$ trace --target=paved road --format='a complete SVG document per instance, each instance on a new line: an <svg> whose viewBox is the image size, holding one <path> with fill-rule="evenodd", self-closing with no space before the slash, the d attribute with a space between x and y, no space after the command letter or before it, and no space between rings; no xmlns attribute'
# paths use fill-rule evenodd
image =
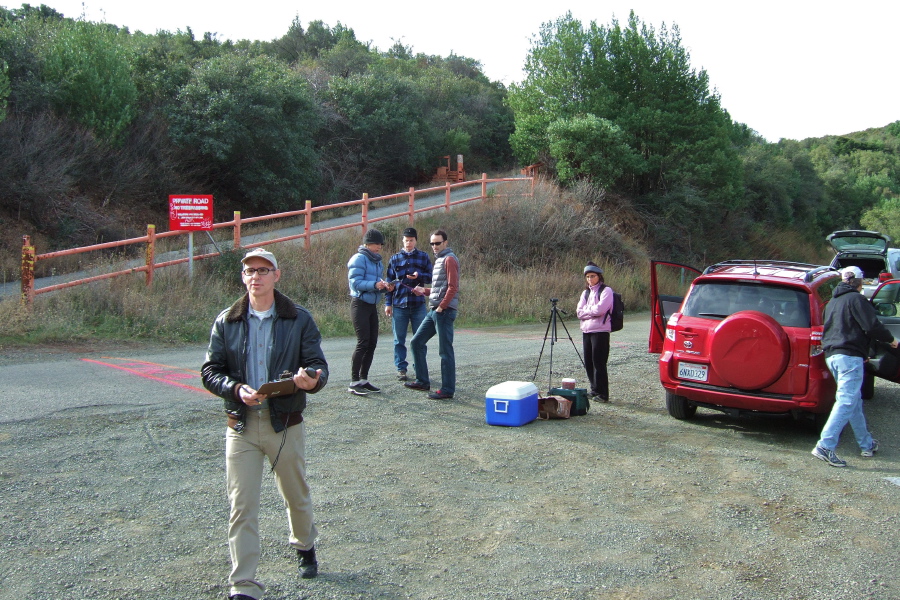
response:
<svg viewBox="0 0 900 600"><path fill-rule="evenodd" d="M127 406L144 407L175 402L193 405L213 399L200 383L199 370L204 358L205 346L197 345L175 349L134 345L123 347L90 347L62 350L20 353L16 356L0 353L0 381L4 381L5 410L0 413L0 422L30 421L43 415L93 407L102 413L114 413ZM457 330L455 337L459 393L483 398L485 390L467 389L465 376L467 368L481 368L496 361L507 364L511 357L519 356L532 374L541 356L537 379L538 386L545 390L548 386L551 357L557 386L561 377L574 377L583 382L584 376L572 342L565 338L562 328L558 328L559 339L553 344L543 342L547 325L532 324L523 326ZM356 340L351 338L324 339L323 347L330 366L331 379L327 388L329 399L341 398L348 380L350 356ZM393 392L406 393L395 380L391 336L381 335L370 375L372 381L385 387L384 398ZM647 314L631 316L622 332L616 335L613 347L645 348L649 323ZM430 345L429 365L432 376L439 378L439 363L435 339ZM580 353L582 348L577 323L568 323L568 329ZM498 372L497 383L509 379Z"/></svg>

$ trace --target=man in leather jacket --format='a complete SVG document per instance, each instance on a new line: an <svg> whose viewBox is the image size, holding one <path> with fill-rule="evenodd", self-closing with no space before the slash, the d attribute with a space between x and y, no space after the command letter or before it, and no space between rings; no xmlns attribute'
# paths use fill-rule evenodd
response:
<svg viewBox="0 0 900 600"><path fill-rule="evenodd" d="M305 427L302 414L307 402L306 394L318 392L327 382L328 366L321 348L321 336L310 313L276 290L275 286L281 275L275 256L266 250L256 248L243 258L242 280L248 293L219 314L213 325L206 360L201 371L204 387L223 399L228 420L226 435L226 480L231 507L228 536L232 564L230 598L234 600L255 600L263 595L264 585L255 579L260 556L258 518L264 459L268 457L287 510L290 532L289 543L297 551L301 578L316 577L317 567L314 544L317 532L314 522L304 457ZM270 397L257 391L265 382L289 378L293 380L293 391Z"/></svg>

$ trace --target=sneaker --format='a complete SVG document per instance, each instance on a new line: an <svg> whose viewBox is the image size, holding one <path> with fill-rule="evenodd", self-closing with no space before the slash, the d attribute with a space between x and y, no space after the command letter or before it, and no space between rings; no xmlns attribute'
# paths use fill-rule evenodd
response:
<svg viewBox="0 0 900 600"><path fill-rule="evenodd" d="M421 391L426 391L430 390L430 385L416 380L417 381L407 382L404 385L406 388Z"/></svg>
<svg viewBox="0 0 900 600"><path fill-rule="evenodd" d="M428 396L429 399L434 399L438 400L443 399L452 399L454 395L443 391L439 389L439 390L429 393Z"/></svg>
<svg viewBox="0 0 900 600"><path fill-rule="evenodd" d="M308 550L297 550L298 560L298 568L301 578L306 579L315 578L318 573L318 564L317 562L315 549L314 547Z"/></svg>
<svg viewBox="0 0 900 600"><path fill-rule="evenodd" d="M873 457L878 449L878 440L873 439L872 447L868 450L864 450L860 453L862 457Z"/></svg>
<svg viewBox="0 0 900 600"><path fill-rule="evenodd" d="M403 370L399 370L397 374L397 377L399 381L407 381L408 377L407 376L407 371Z"/></svg>
<svg viewBox="0 0 900 600"><path fill-rule="evenodd" d="M366 396L368 393L368 389L364 387L364 383L360 381L351 383L347 390L352 394L360 396Z"/></svg>
<svg viewBox="0 0 900 600"><path fill-rule="evenodd" d="M828 450L817 445L812 452L812 455L834 467L844 467L847 465L846 461L839 458L833 450Z"/></svg>
<svg viewBox="0 0 900 600"><path fill-rule="evenodd" d="M376 387L367 380L363 380L361 386L365 390L369 392L380 392L381 388Z"/></svg>

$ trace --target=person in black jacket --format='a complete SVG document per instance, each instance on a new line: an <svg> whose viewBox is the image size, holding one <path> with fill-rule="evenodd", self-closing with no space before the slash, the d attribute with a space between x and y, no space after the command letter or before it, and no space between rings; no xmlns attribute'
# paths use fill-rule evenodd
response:
<svg viewBox="0 0 900 600"><path fill-rule="evenodd" d="M833 291L833 297L826 307L822 344L826 362L837 384L835 403L812 455L835 467L844 467L847 463L836 455L835 451L843 428L849 422L852 428L863 457L873 457L879 447L868 430L862 406L861 389L870 340L889 342L892 348L898 348L898 342L891 333L879 320L873 305L861 294L863 273L858 267L852 266L841 270L842 281Z"/></svg>
<svg viewBox="0 0 900 600"><path fill-rule="evenodd" d="M303 417L307 393L317 393L327 382L328 366L321 348L321 335L310 313L274 288L281 275L275 256L266 250L256 249L243 258L242 280L248 292L229 308L220 313L213 324L206 360L201 371L204 387L224 400L228 423L226 434L226 469L227 491L231 506L228 533L232 570L229 579L231 600L255 600L263 596L264 585L256 579L260 550L258 518L264 461L268 457L287 510L290 532L289 543L297 552L301 578L316 577L318 570L314 544L317 535L305 467L305 428ZM269 398L257 391L266 382L291 377L294 385L294 392Z"/></svg>

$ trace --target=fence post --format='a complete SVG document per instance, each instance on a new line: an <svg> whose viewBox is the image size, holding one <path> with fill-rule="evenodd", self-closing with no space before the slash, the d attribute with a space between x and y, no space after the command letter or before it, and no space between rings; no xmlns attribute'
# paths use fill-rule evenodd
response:
<svg viewBox="0 0 900 600"><path fill-rule="evenodd" d="M532 175L530 179L531 179L531 195L533 198L534 194L535 180L536 179L535 175Z"/></svg>
<svg viewBox="0 0 900 600"><path fill-rule="evenodd" d="M34 298L34 267L36 260L35 249L31 242L30 236L26 235L23 238L23 242L21 264L21 302L28 306L32 305Z"/></svg>
<svg viewBox="0 0 900 600"><path fill-rule="evenodd" d="M304 245L305 249L309 250L311 245L311 229L312 201L308 199L305 203L304 228Z"/></svg>
<svg viewBox="0 0 900 600"><path fill-rule="evenodd" d="M449 180L446 184L445 199L445 212L450 213L450 204L451 192L450 183Z"/></svg>
<svg viewBox="0 0 900 600"><path fill-rule="evenodd" d="M410 186L409 191L409 225L412 226L414 225L415 217L415 188Z"/></svg>
<svg viewBox="0 0 900 600"><path fill-rule="evenodd" d="M363 199L361 218L362 231L360 232L364 235L368 228L368 210L369 204L368 193L363 193Z"/></svg>
<svg viewBox="0 0 900 600"><path fill-rule="evenodd" d="M481 192L481 197L482 201L486 199L486 193L487 189L486 187L487 179L487 175L486 173L482 173Z"/></svg>
<svg viewBox="0 0 900 600"><path fill-rule="evenodd" d="M155 225L151 224L147 224L147 246L145 256L145 258L147 269L145 277L146 286L149 287L152 285L154 273L155 253L155 238L156 236Z"/></svg>
<svg viewBox="0 0 900 600"><path fill-rule="evenodd" d="M233 215L234 215L233 243L233 250L238 251L241 247L241 215L240 211L234 211Z"/></svg>

